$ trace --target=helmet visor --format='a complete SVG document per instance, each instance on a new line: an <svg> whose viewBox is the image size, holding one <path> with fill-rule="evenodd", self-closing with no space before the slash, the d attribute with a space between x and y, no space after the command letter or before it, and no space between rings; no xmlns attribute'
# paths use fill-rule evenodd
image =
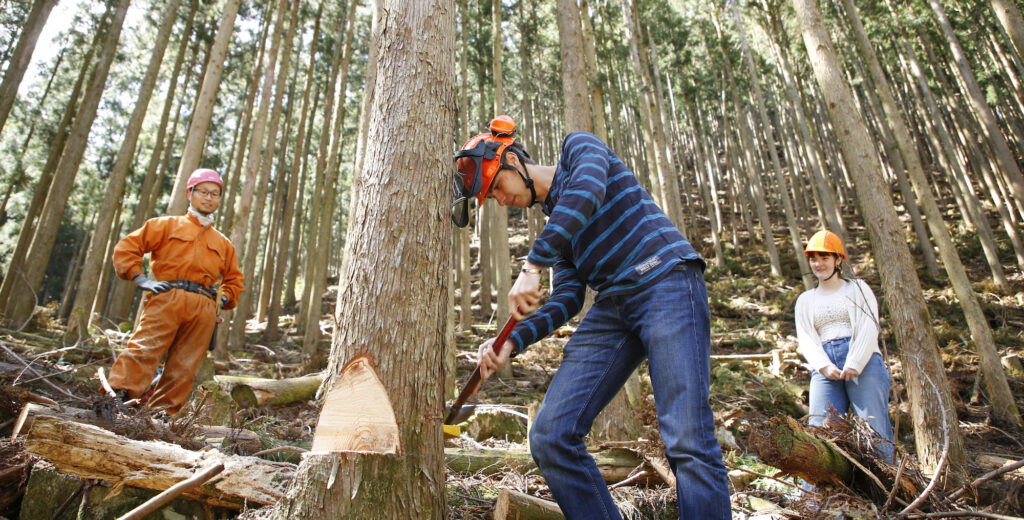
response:
<svg viewBox="0 0 1024 520"><path fill-rule="evenodd" d="M492 143L481 139L471 148L460 150L454 154L455 166L452 179L452 190L453 202L451 208L451 216L453 223L458 227L465 227L469 222L469 212L472 201L483 187L482 169L484 161L494 159L499 143Z"/></svg>
<svg viewBox="0 0 1024 520"><path fill-rule="evenodd" d="M457 169L453 175L452 191L453 201L451 207L451 217L453 224L457 227L462 228L467 226L470 219L469 215L471 204L476 198L469 194L462 180L462 174Z"/></svg>

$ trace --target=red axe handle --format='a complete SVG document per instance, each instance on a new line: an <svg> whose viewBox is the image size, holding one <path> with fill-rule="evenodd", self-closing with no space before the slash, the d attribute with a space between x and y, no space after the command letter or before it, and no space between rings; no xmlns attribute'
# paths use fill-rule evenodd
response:
<svg viewBox="0 0 1024 520"><path fill-rule="evenodd" d="M466 400L477 392L482 381L482 378L479 365L478 365L454 403L445 419L444 424L452 424ZM508 339L517 322L514 318L510 316L492 345L492 349L495 354L499 353L501 348Z"/></svg>

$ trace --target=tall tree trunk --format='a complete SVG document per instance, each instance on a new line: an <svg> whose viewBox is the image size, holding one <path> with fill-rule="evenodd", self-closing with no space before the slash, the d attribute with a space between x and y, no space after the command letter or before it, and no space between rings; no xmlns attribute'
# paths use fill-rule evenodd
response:
<svg viewBox="0 0 1024 520"><path fill-rule="evenodd" d="M642 79L651 90L650 98L656 103L651 108L653 142L650 146L656 146L656 156L663 166L658 170L664 197L668 204L667 210L671 219L684 236L688 235L683 215L677 168L678 162L672 157L670 140L666 134L670 129L662 92L661 73L654 44L650 40L649 31L644 23L641 33L643 38L639 45L639 49L648 60L641 59L641 63L644 67L643 72L648 77Z"/></svg>
<svg viewBox="0 0 1024 520"><path fill-rule="evenodd" d="M359 181L358 173L362 172L365 155L366 142L369 125L369 114L375 92L378 46L375 39L379 33L376 29L380 22L380 0L370 0L371 6L371 21L370 40L368 44L368 51L366 73L363 86L363 98L360 111L360 118L358 140L356 144L356 156L353 170L354 174L349 190L350 196L349 206L350 211L357 206L359 193L357 185Z"/></svg>
<svg viewBox="0 0 1024 520"><path fill-rule="evenodd" d="M777 151L773 129L766 110L758 76L743 27L737 3L732 3L733 14L746 60L749 77L754 90L754 101L756 105L762 131L762 137L768 150L779 188L778 192L781 198L791 241L805 288L809 290L815 286L814 277L811 272L807 259L803 252L803 244L800 235L800 230L782 170Z"/></svg>
<svg viewBox="0 0 1024 520"><path fill-rule="evenodd" d="M746 179L745 186L751 190L753 204L758 215L769 260L772 275L779 277L783 276L778 250L774 242L773 226L767 211L767 204L765 199L762 179L760 173L756 170L757 166L754 154L754 143L750 127L746 120L744 107L740 100L737 87L735 83L731 63L722 33L721 24L716 20L715 26L718 33L719 45L723 60L725 77L734 112L733 116L740 133L742 153L744 159Z"/></svg>
<svg viewBox="0 0 1024 520"><path fill-rule="evenodd" d="M223 210L218 212L223 232L230 235L236 220L235 215L238 197L244 184L242 175L243 169L247 164L247 156L251 143L250 134L255 126L253 119L256 97L261 85L260 78L264 76L263 69L265 62L266 47L269 39L269 31L273 21L273 13L272 4L268 4L268 8L259 35L259 44L254 69L247 82L247 94L245 103L241 109L240 135L233 150L233 164L228 170L228 183L223 190L225 194L222 204Z"/></svg>
<svg viewBox="0 0 1024 520"><path fill-rule="evenodd" d="M854 186L863 214L873 216L864 219L875 256L875 263L880 275L893 330L899 343L911 403L917 454L924 467L934 469L944 455L944 445L948 445L948 458L951 468L962 467L965 455L956 417L955 407L944 370L919 281L913 268L913 263L879 167L871 153L873 149L865 123L854 110L853 96L843 78L836 55L823 23L817 0L793 0L813 69L839 137L839 144L851 174L855 178Z"/></svg>
<svg viewBox="0 0 1024 520"><path fill-rule="evenodd" d="M495 286L497 293L497 314L496 323L502 323L510 313L508 296L511 286L511 275L509 235L508 230L508 210L493 200L489 204L487 215L492 219L490 227L491 250L495 277ZM501 25L501 0L492 0L492 73L491 78L494 89L493 103L494 115L505 114L505 108L503 76L503 49ZM496 373L499 378L512 378L512 363L507 363Z"/></svg>
<svg viewBox="0 0 1024 520"><path fill-rule="evenodd" d="M449 225L443 218L422 218L424 214L442 215L448 212L450 151L433 145L437 136L417 131L419 121L431 121L447 132L454 125L454 59L434 60L428 57L454 56L454 3L450 0L413 3L402 0L383 0L382 11L389 15L381 25L377 43L389 52L379 54L376 93L372 107L359 205L353 208L340 283L338 325L332 344L326 410L352 397L343 395L345 379L336 377L345 365L359 356L373 366L386 394L380 406L391 405L397 424L397 453L340 452L306 455L276 513L277 518L442 518L445 514L445 477L440 411L443 405L440 376L446 321ZM356 432L359 424L338 425L341 432ZM380 316L395 316L389 327L381 327ZM416 170L426 175L393 175L398 171ZM387 257L391 268L383 269L379 259ZM395 140L394 135L409 136L403 143ZM321 416L318 435L328 416Z"/></svg>
<svg viewBox="0 0 1024 520"><path fill-rule="evenodd" d="M58 0L35 0L27 17L21 25L21 32L7 66L3 79L0 83L0 131L1 133L16 98L19 85L29 64L41 31L45 25L51 11L56 4Z"/></svg>
<svg viewBox="0 0 1024 520"><path fill-rule="evenodd" d="M89 72L93 56L98 49L102 40L103 31L95 31L92 42L82 61L82 66L73 86L60 122L58 123L45 164L33 189L33 195L21 224L17 243L8 265L7 272L0 287L0 310L6 315L9 298L14 286L22 287L22 290L30 290L27 286L24 270L25 256L31 244L36 227L36 220L41 210L52 181L53 174L66 142L74 115L77 111L81 91ZM109 7L100 22L101 26L111 14Z"/></svg>
<svg viewBox="0 0 1024 520"><path fill-rule="evenodd" d="M296 151L292 158L291 177L288 183L288 190L284 204L284 211L281 226L282 233L279 246L279 260L274 267L274 287L280 287L284 284L285 275L290 263L285 261L289 256L293 233L292 228L296 213L296 201L299 192L298 188L304 173L304 152L306 145L306 122L311 113L309 109L310 94L314 89L315 68L318 50L322 12L322 3L317 12L312 40L310 46L310 59L307 67L300 111L300 119L294 149ZM279 337L279 317L281 309L282 295L274 293L271 297L264 336L267 341L276 341Z"/></svg>
<svg viewBox="0 0 1024 520"><path fill-rule="evenodd" d="M990 5L1003 29L1004 29L1016 52L1019 57L1024 57L1024 19L1013 0L990 0Z"/></svg>
<svg viewBox="0 0 1024 520"><path fill-rule="evenodd" d="M929 129L929 136L934 141L938 140L933 147L940 167L952 177L952 182L966 185L971 182L966 173L966 165L950 135L931 89L917 60L915 53L901 39L896 44L901 60L915 80L928 116L924 120ZM980 205L970 200L968 204L973 220L977 221L979 234L994 281L1005 283L1005 275L998 254L993 233ZM1000 214L1010 238L1020 267L1024 268L1024 245L1010 219L1010 208L1002 203L997 190L993 193L995 200L995 206ZM983 169L983 179L991 178L988 169Z"/></svg>
<svg viewBox="0 0 1024 520"><path fill-rule="evenodd" d="M295 242L290 248L289 257L289 264L286 279L283 308L296 309L298 302L295 290L295 284L299 276L302 263L299 257L299 252L303 250L303 240L305 236L305 243L309 242L308 233L302 234L304 221L302 217L304 214L303 207L306 191L306 182L309 176L307 167L313 139L312 135L316 120L315 116L309 118L306 131L307 138L303 149L300 170L304 173L301 177L297 195L291 234ZM311 115L318 113L321 90L315 88L312 106ZM296 318L300 318L301 314L297 309L295 313Z"/></svg>
<svg viewBox="0 0 1024 520"><path fill-rule="evenodd" d="M604 142L609 142L604 110L603 83L599 72L596 51L595 37L592 25L592 17L589 6L589 0L581 0L580 7L581 35L584 53L587 81L590 100L591 117L593 124L593 133Z"/></svg>
<svg viewBox="0 0 1024 520"><path fill-rule="evenodd" d="M88 138L106 82L109 69L116 55L119 39L130 0L120 0L107 28L99 58L89 80L82 102L77 111L67 142L56 169L39 218L39 222L25 258L25 271L29 289L12 294L7 307L6 318L20 324L33 314L35 302L35 294L42 285L64 211L88 143Z"/></svg>
<svg viewBox="0 0 1024 520"><path fill-rule="evenodd" d="M315 321L318 328L320 318L318 310L316 314L310 312L310 306L314 296L314 261L315 255L311 253L320 247L317 242L321 234L319 229L322 224L319 218L324 200L326 165L329 151L331 122L335 109L336 95L335 91L342 57L343 46L340 41L335 40L332 50L330 77L325 95L325 103L319 142L316 157L316 165L315 178L311 195L308 226L306 235L307 243L305 249L307 254L303 255L303 291L299 301L300 309L296 325L305 334L310 320ZM344 9L338 14L335 32L342 36L346 21ZM308 356L314 352L316 344L304 344L304 353ZM319 298L321 294L314 297Z"/></svg>
<svg viewBox="0 0 1024 520"><path fill-rule="evenodd" d="M115 162L110 173L108 183L100 209L96 217L95 232L87 252L80 277L80 286L76 294L67 323L65 340L86 332L91 324L93 312L102 311L93 305L101 269L111 260L105 256L107 248L107 238L113 225L115 214L120 214L127 176L132 165L143 123L173 26L176 20L180 0L169 0L163 13L145 75L139 88L139 93Z"/></svg>
<svg viewBox="0 0 1024 520"><path fill-rule="evenodd" d="M470 109L468 99L468 54L470 49L468 42L467 0L458 0L460 46L459 47L459 93L458 128L455 143L461 143L472 135L469 123ZM472 284L471 227L453 230L458 236L457 269L460 292L460 309L458 331L470 331L472 324ZM524 2L520 2L520 24L525 23L522 16ZM520 48L521 52L526 52L527 46L524 42ZM529 86L524 82L525 92L529 92ZM532 118L528 118L530 126L534 126ZM524 32L520 30L521 37L525 38ZM524 62L524 68L531 66Z"/></svg>
<svg viewBox="0 0 1024 520"><path fill-rule="evenodd" d="M102 271L99 278L95 301L93 305L95 312L100 313L104 311L110 291L111 279L115 278L113 268ZM121 216L123 208L119 208L114 217L115 225L110 227L105 253L105 258L112 258L113 250L120 236L122 226L121 223ZM78 336L73 340L78 341L82 336ZM66 340L71 341L71 337L67 335Z"/></svg>
<svg viewBox="0 0 1024 520"><path fill-rule="evenodd" d="M242 271L246 280L250 280L253 288L257 286L254 276L260 241L260 235L266 203L266 197L273 161L284 97L289 81L289 71L294 37L298 23L298 11L301 0L290 0L291 11L288 15L289 0L280 0L280 10L267 67L267 80L264 85L263 96L270 97L273 91L273 104L264 139L262 130L253 133L254 145L250 150L249 163L258 167L258 176L255 169L246 168L250 174L249 181L256 177L255 195L248 198L253 201L252 214L248 216L248 210L243 211L249 186L243 191L240 208L236 215L236 220L250 218L248 240L244 240L245 226L239 231L240 220L233 231L233 244L244 244ZM245 326L254 298L253 289L240 294L228 339L229 347L241 347L244 343ZM260 115L262 119L265 99L261 99ZM288 29L282 40L283 26L287 22ZM280 52L280 66L276 64ZM277 74L275 80L273 76L275 69Z"/></svg>
<svg viewBox="0 0 1024 520"><path fill-rule="evenodd" d="M186 188L188 177L199 166L206 142L213 106L216 100L229 44L233 31L237 14L241 0L226 0L218 29L214 39L206 65L201 89L198 95L189 126L185 144L182 150L173 188L167 209L168 215L183 215L187 209Z"/></svg>
<svg viewBox="0 0 1024 520"><path fill-rule="evenodd" d="M1024 177L1000 128L996 117L988 103L970 68L965 54L956 35L953 31L940 0L928 0L941 30L946 39L956 65L956 70L965 88L964 95L968 98L972 110L981 124L982 131L992 147L994 158L1002 175L1005 176L1012 192L1017 201L1024 201Z"/></svg>
<svg viewBox="0 0 1024 520"><path fill-rule="evenodd" d="M344 53L339 69L340 77L333 126L327 134L331 140L326 162L323 198L319 214L310 216L319 220L318 233L316 240L317 247L310 252L313 259L311 275L307 278L312 290L308 304L308 311L303 345L305 353L311 353L319 343L320 335L319 324L322 306L322 298L325 290L331 247L331 235L334 210L337 198L337 180L340 156L340 147L343 140L342 124L344 119L349 64L351 60L355 15L356 0L351 0L347 15L347 28L345 32ZM327 150L322 146L321 151Z"/></svg>
<svg viewBox="0 0 1024 520"><path fill-rule="evenodd" d="M579 9L576 0L558 0L557 13L557 22L559 37L559 51L561 62L562 93L565 110L564 115L567 133L575 131L584 131L591 132L593 128L590 115L590 103L588 99L587 74ZM499 293L499 298L504 296Z"/></svg>
<svg viewBox="0 0 1024 520"><path fill-rule="evenodd" d="M926 216L929 227L938 247L943 264L967 320L980 360L980 364L989 398L993 404L992 413L998 423L1018 427L1022 426L1021 417L1007 382L990 329L932 193L917 152L913 147L909 132L904 123L874 50L861 23L858 12L852 0L841 0L853 30L854 40L875 84L888 120L919 201Z"/></svg>
<svg viewBox="0 0 1024 520"><path fill-rule="evenodd" d="M71 299L75 293L76 278L76 274L81 266L85 251L90 241L90 233L86 233L79 242L75 255L68 265L68 269L63 283L64 289L64 293L58 311L58 315L62 320L71 304ZM86 229L93 228L93 222L90 222Z"/></svg>

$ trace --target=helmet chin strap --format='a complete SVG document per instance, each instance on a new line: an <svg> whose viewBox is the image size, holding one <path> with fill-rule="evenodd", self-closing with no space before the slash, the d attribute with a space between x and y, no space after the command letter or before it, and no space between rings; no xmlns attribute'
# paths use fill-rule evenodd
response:
<svg viewBox="0 0 1024 520"><path fill-rule="evenodd" d="M531 191L531 201L528 207L532 206L540 201L537 198L534 182L528 173L527 164L520 159L524 170L522 170L507 163L503 163L503 167L511 169L517 172L522 179L525 185ZM516 158L519 158L518 153Z"/></svg>
<svg viewBox="0 0 1024 520"><path fill-rule="evenodd" d="M834 268L833 273L827 278L823 281L827 281L829 280L840 272L841 264L842 263L837 263Z"/></svg>

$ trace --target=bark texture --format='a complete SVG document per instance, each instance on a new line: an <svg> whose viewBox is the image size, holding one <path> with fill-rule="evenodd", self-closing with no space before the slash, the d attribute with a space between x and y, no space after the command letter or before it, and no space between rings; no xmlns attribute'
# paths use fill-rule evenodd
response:
<svg viewBox="0 0 1024 520"><path fill-rule="evenodd" d="M454 125L454 0L440 0L412 3L401 0L384 0L380 9L389 15L379 20L376 44L378 48L377 81L370 111L364 169L360 174L358 204L351 210L343 269L340 278L336 330L329 363L327 387L332 387L343 365L362 354L371 360L394 408L400 438L400 455L345 452L308 455L300 466L286 497L280 503L277 518L444 518L445 478L441 422L442 398L441 370L446 330L450 229L448 210L450 151L433 145L439 138L450 143L452 135L438 136L418 130L429 127L450 132Z"/></svg>

